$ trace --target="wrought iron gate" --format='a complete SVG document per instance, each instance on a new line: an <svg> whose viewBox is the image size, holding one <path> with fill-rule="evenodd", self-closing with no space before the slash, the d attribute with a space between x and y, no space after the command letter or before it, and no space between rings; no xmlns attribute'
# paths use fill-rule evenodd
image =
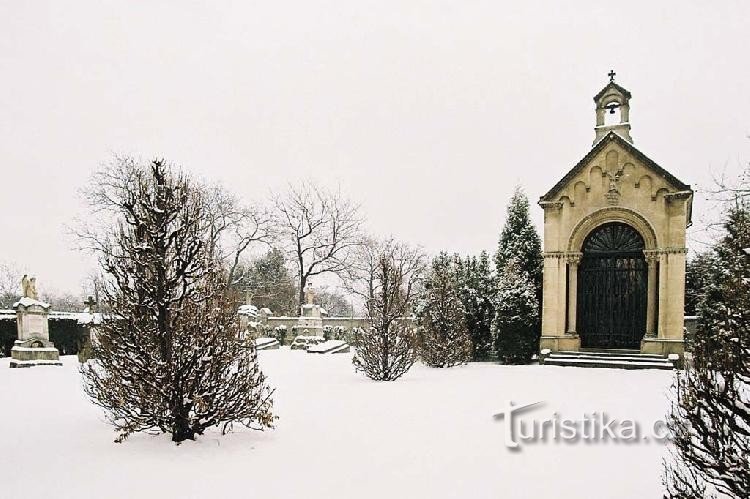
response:
<svg viewBox="0 0 750 499"><path fill-rule="evenodd" d="M597 348L639 348L646 329L647 285L648 273L643 251L644 243L639 233L628 225L621 223L609 223L594 230L587 238L583 246L583 256L578 273L577 325L582 347Z"/></svg>

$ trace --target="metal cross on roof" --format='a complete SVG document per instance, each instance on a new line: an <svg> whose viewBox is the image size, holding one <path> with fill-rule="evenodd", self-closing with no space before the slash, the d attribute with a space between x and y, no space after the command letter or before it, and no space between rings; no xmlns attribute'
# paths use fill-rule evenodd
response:
<svg viewBox="0 0 750 499"><path fill-rule="evenodd" d="M616 72L615 74L614 70L610 70L610 73L609 71L608 75L610 79L610 82L614 82L614 77L616 76Z"/></svg>

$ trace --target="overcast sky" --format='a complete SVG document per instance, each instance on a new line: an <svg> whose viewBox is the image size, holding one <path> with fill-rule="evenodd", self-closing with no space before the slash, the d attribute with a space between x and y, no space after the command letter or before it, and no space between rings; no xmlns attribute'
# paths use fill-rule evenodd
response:
<svg viewBox="0 0 750 499"><path fill-rule="evenodd" d="M494 249L512 188L520 182L534 202L588 152L594 135L593 95L605 85L609 69L617 71L617 82L631 91L632 134L636 146L687 184L706 185L712 172L735 171L750 158L750 30L750 1L513 2L460 0L211 2L163 1L0 1L0 259L38 276L40 288L77 291L91 264L76 251L63 226L83 210L77 192L91 172L115 153L164 157L201 176L220 182L252 201L293 180L309 178L340 187L361 203L370 231L424 246L430 252L445 250L466 253ZM541 225L541 209L532 204L535 221ZM695 202L696 217L704 206Z"/></svg>

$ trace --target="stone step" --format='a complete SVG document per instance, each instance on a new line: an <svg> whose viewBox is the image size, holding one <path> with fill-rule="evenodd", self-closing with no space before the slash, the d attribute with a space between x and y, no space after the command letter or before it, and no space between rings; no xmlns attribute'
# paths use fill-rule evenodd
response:
<svg viewBox="0 0 750 499"><path fill-rule="evenodd" d="M642 353L638 350L632 349L609 349L605 350L589 349L582 349L579 351L563 351L555 352L555 354L572 354L579 355L583 354L600 357L623 356L632 356L658 358L665 358L658 354L650 354Z"/></svg>
<svg viewBox="0 0 750 499"><path fill-rule="evenodd" d="M563 359L586 359L597 360L620 361L649 362L663 362L671 364L669 360L660 356L641 356L636 354L632 355L610 355L606 356L594 355L583 353L579 354L569 353L564 354L560 353L552 353L546 358Z"/></svg>
<svg viewBox="0 0 750 499"><path fill-rule="evenodd" d="M631 369L653 369L670 370L674 368L672 363L666 359L649 359L619 360L602 358L560 357L556 358L551 356L546 358L542 361L544 365L571 367L604 368Z"/></svg>

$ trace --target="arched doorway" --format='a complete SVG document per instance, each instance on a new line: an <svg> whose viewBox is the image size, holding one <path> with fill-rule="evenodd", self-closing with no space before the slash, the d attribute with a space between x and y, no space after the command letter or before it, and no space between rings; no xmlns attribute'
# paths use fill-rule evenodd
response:
<svg viewBox="0 0 750 499"><path fill-rule="evenodd" d="M640 233L629 225L619 222L612 222L597 227L585 239L582 249L583 256L578 271L577 322L582 347L593 348L609 348L638 349L646 329L648 270L644 254L644 240Z"/></svg>

